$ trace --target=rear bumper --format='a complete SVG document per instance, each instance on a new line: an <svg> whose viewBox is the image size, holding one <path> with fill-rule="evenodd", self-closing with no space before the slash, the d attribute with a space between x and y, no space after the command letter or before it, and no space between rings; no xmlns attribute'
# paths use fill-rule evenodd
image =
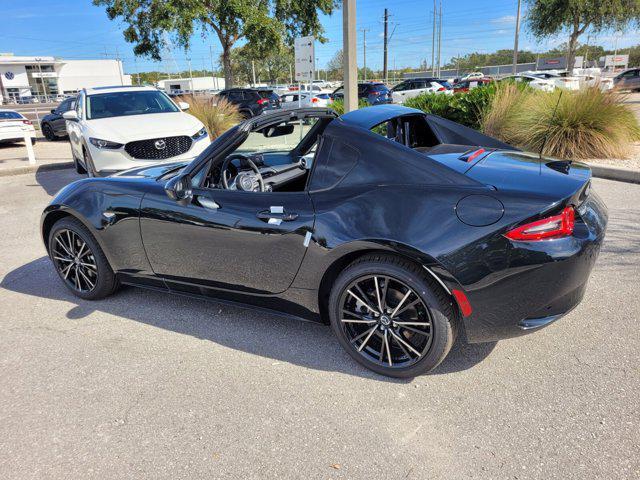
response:
<svg viewBox="0 0 640 480"><path fill-rule="evenodd" d="M0 141L19 141L23 140L25 136L29 138L36 138L35 130L33 129L24 130L16 129L10 129L12 130L7 129L6 131L0 131Z"/></svg>
<svg viewBox="0 0 640 480"><path fill-rule="evenodd" d="M590 274L597 258L604 238L607 221L606 207L593 192L588 200L577 209L579 217L572 237L538 242L511 242L505 239L506 254L509 264L502 270L492 272L476 283L465 287L466 293L474 312L463 320L467 341L471 343L488 342L519 336L536 331L560 319L580 303L586 290Z"/></svg>

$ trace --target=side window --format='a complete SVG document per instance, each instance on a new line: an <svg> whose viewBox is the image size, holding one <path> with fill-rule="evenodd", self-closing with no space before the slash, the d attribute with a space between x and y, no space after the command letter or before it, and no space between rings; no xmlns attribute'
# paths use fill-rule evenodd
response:
<svg viewBox="0 0 640 480"><path fill-rule="evenodd" d="M63 113L69 110L70 110L71 99L68 99L64 101L56 108L57 113Z"/></svg>
<svg viewBox="0 0 640 480"><path fill-rule="evenodd" d="M79 120L82 120L84 111L83 105L85 96L84 94L80 94L78 97L75 108L77 115Z"/></svg>

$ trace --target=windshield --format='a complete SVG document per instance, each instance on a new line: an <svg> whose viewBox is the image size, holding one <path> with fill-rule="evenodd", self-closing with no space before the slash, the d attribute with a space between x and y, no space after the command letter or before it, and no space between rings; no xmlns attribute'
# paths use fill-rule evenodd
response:
<svg viewBox="0 0 640 480"><path fill-rule="evenodd" d="M11 111L0 111L0 119L21 119L23 118L19 113Z"/></svg>
<svg viewBox="0 0 640 480"><path fill-rule="evenodd" d="M125 116L159 113L178 112L179 110L171 100L165 95L158 91L134 91L132 92L119 92L90 95L87 98L87 119L98 119Z"/></svg>

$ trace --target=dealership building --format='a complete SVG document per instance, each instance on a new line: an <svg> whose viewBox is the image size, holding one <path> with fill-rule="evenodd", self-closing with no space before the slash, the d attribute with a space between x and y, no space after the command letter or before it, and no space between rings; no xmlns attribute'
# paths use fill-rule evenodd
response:
<svg viewBox="0 0 640 480"><path fill-rule="evenodd" d="M109 59L97 60L66 60L61 58L48 56L28 57L4 53L0 53L0 103L11 103L21 100L26 100L36 97L41 101L55 98L61 95L76 93L83 88L118 85L132 85L131 77L123 73L122 61Z"/></svg>

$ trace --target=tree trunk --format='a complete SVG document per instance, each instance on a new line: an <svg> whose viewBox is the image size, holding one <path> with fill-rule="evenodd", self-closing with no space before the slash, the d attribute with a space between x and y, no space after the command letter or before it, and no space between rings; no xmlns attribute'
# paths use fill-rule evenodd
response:
<svg viewBox="0 0 640 480"><path fill-rule="evenodd" d="M222 59L225 81L225 88L228 89L234 87L234 81L232 68L231 63L231 46L228 44L223 44L223 48Z"/></svg>
<svg viewBox="0 0 640 480"><path fill-rule="evenodd" d="M579 34L575 29L571 34L568 44L567 67L568 74L572 76L575 63L575 59L577 46L577 42Z"/></svg>

